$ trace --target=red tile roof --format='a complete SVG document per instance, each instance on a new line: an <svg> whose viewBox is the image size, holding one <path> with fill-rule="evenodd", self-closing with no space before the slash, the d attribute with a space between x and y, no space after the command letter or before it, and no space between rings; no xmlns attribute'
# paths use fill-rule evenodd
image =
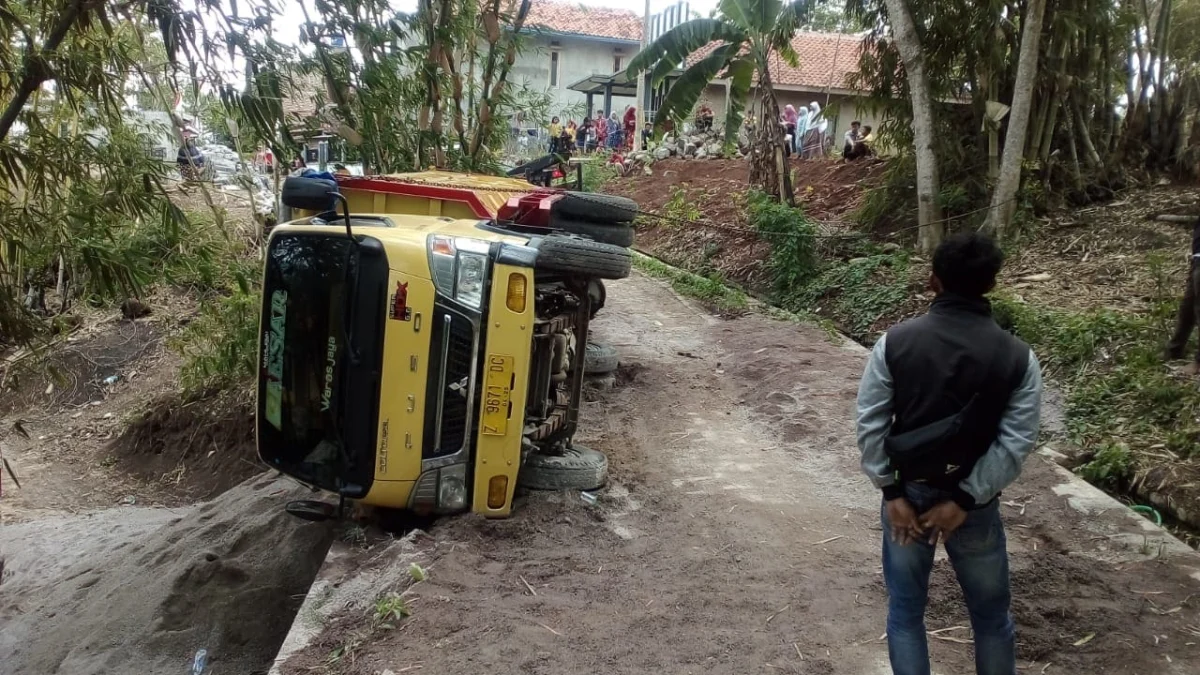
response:
<svg viewBox="0 0 1200 675"><path fill-rule="evenodd" d="M808 89L850 89L847 79L856 70L864 39L858 35L832 33L798 32L791 41L792 46L799 56L799 66L794 68L786 64L778 54L773 53L770 58L770 72L773 83L779 85L802 87ZM720 43L714 43L688 57L688 65L694 63L717 47Z"/></svg>
<svg viewBox="0 0 1200 675"><path fill-rule="evenodd" d="M577 3L548 0L534 0L531 6L529 15L526 20L526 26L532 29L540 29L557 33L634 41L640 41L642 37L643 19L641 15L633 11L585 6Z"/></svg>

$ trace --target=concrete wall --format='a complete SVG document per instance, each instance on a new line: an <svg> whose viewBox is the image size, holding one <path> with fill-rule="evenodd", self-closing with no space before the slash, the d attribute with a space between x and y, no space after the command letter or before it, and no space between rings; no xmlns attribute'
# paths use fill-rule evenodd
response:
<svg viewBox="0 0 1200 675"><path fill-rule="evenodd" d="M638 50L638 45L560 36L538 36L528 42L523 53L516 60L510 78L517 83L525 82L532 88L547 91L553 99L550 114L578 120L586 112L586 96L566 88L591 74L613 74L614 56L622 56L622 70ZM550 86L551 51L558 51L559 76L556 86ZM613 97L612 108L620 112L634 103L634 97ZM594 110L603 108L603 95L596 95L594 99Z"/></svg>

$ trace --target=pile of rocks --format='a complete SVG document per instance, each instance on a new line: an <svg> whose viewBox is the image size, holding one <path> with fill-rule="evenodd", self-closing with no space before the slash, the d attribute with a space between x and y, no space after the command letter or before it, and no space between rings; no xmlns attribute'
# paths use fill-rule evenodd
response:
<svg viewBox="0 0 1200 675"><path fill-rule="evenodd" d="M203 154L206 162L212 166L216 178L229 177L236 173L241 160L237 153L226 146L217 144L207 144L199 148Z"/></svg>
<svg viewBox="0 0 1200 675"><path fill-rule="evenodd" d="M656 145L647 150L628 153L625 157L625 168L627 172L637 165L648 167L654 162L673 157L684 159L723 159L733 157L740 158L744 157L741 142L733 153L726 152L723 133L715 130L707 131L689 131L678 135L668 134Z"/></svg>

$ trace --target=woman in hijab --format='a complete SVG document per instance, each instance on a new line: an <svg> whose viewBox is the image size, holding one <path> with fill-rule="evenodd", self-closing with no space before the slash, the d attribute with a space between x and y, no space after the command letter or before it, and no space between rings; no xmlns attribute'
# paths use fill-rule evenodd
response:
<svg viewBox="0 0 1200 675"><path fill-rule="evenodd" d="M794 152L797 129L798 117L797 111L792 104L786 105L782 116L785 129L785 134L789 136L787 149L789 155Z"/></svg>
<svg viewBox="0 0 1200 675"><path fill-rule="evenodd" d="M615 151L621 148L623 144L623 137L621 123L616 112L612 112L607 123L607 136L608 146L611 150Z"/></svg>
<svg viewBox="0 0 1200 675"><path fill-rule="evenodd" d="M804 138L808 130L809 114L809 110L806 106L801 106L797 113L796 131L793 135L793 151L803 157L803 150L805 146Z"/></svg>
<svg viewBox="0 0 1200 675"><path fill-rule="evenodd" d="M636 130L636 117L637 113L635 107L629 106L625 112L623 121L624 125L625 147L628 149L632 149L635 140L634 138Z"/></svg>
<svg viewBox="0 0 1200 675"><path fill-rule="evenodd" d="M596 134L596 148L607 148L607 135L608 129L607 120L602 111L597 111L594 123Z"/></svg>
<svg viewBox="0 0 1200 675"><path fill-rule="evenodd" d="M804 151L802 156L806 158L817 157L824 154L824 146L823 129L825 125L819 104L814 101L810 103Z"/></svg>

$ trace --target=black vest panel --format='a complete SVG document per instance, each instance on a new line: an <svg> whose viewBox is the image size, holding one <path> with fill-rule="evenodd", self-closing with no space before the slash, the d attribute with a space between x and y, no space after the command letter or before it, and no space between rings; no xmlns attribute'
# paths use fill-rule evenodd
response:
<svg viewBox="0 0 1200 675"><path fill-rule="evenodd" d="M977 396L970 422L955 437L952 463L960 469L947 474L942 482L951 487L968 474L973 466L986 452L997 436L999 424L1009 400L1026 375L1030 351L1027 345L1001 328L992 317L988 300L944 294L938 297L926 315L904 322L888 331L885 344L885 358L893 383L893 421L891 435L901 434L958 414Z"/></svg>

